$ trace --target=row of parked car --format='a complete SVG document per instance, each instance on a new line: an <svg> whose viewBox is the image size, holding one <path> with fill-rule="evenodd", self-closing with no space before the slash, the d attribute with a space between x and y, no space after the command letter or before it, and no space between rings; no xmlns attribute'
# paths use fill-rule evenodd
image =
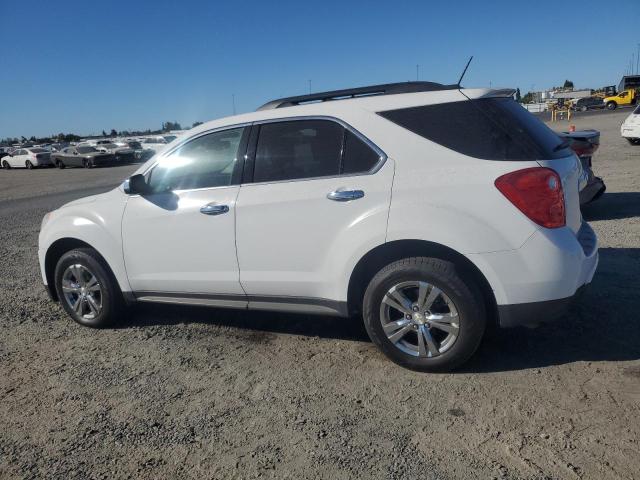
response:
<svg viewBox="0 0 640 480"><path fill-rule="evenodd" d="M8 147L0 147L0 164L4 169L19 168L25 168L30 169L38 167L53 166L60 168L71 167L79 167L90 168L97 166L114 165L144 161L163 149L176 138L176 134L139 138L93 139L77 143L56 143L44 145L27 145Z"/></svg>

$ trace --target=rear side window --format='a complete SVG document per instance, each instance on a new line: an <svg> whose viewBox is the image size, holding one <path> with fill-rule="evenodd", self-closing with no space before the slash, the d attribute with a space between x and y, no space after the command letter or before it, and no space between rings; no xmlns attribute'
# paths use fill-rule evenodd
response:
<svg viewBox="0 0 640 480"><path fill-rule="evenodd" d="M371 170L380 160L380 156L361 139L351 132L345 129L343 160L341 173L346 174L362 173Z"/></svg>
<svg viewBox="0 0 640 480"><path fill-rule="evenodd" d="M571 155L571 151L554 132L510 98L488 98L378 112L381 116L425 138L457 152L480 159L495 160L528 160L560 158Z"/></svg>
<svg viewBox="0 0 640 480"><path fill-rule="evenodd" d="M296 121L271 123L263 124L260 129L256 150L253 182L262 182L330 176L339 174L343 136L343 128L337 123L324 120L302 120Z"/></svg>

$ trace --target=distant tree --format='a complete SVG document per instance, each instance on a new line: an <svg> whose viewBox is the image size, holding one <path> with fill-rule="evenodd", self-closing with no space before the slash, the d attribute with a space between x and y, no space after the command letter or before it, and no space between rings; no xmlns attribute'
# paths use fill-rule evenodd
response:
<svg viewBox="0 0 640 480"><path fill-rule="evenodd" d="M164 122L162 125L162 132L166 132L174 130L180 130L182 129L181 125L177 122Z"/></svg>
<svg viewBox="0 0 640 480"><path fill-rule="evenodd" d="M192 128L194 128L198 126L203 124L203 122L197 121L192 124Z"/></svg>
<svg viewBox="0 0 640 480"><path fill-rule="evenodd" d="M36 142L37 140L35 136L31 136L29 139L30 142Z"/></svg>
<svg viewBox="0 0 640 480"><path fill-rule="evenodd" d="M565 80L563 87L563 88L568 89L572 89L574 88L574 84L573 82L569 80Z"/></svg>
<svg viewBox="0 0 640 480"><path fill-rule="evenodd" d="M516 90L515 96L515 100L520 103L522 101L520 89L518 87Z"/></svg>
<svg viewBox="0 0 640 480"><path fill-rule="evenodd" d="M527 92L522 98L522 103L533 103L534 101L534 94L531 92Z"/></svg>
<svg viewBox="0 0 640 480"><path fill-rule="evenodd" d="M107 137L107 132L106 134L105 130L102 130L102 135L103 137Z"/></svg>
<svg viewBox="0 0 640 480"><path fill-rule="evenodd" d="M111 129L110 134L111 137L113 137L117 136L117 131L115 129Z"/></svg>

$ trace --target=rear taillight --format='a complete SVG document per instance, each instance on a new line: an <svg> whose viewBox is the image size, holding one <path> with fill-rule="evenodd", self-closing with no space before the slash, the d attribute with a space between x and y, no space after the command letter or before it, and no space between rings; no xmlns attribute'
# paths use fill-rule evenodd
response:
<svg viewBox="0 0 640 480"><path fill-rule="evenodd" d="M539 167L534 167L520 170L506 174L495 180L495 185L504 196L530 219L541 226L548 228L558 228L566 225L564 196L560 177L553 169Z"/></svg>

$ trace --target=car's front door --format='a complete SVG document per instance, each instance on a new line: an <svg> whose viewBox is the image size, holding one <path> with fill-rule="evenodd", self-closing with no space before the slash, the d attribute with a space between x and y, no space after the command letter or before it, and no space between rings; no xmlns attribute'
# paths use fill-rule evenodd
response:
<svg viewBox="0 0 640 480"><path fill-rule="evenodd" d="M357 133L330 119L301 120L265 123L253 128L258 134L249 151L249 163L254 163L252 179L241 186L238 198L236 228L241 284L252 302L284 301L303 302L310 299L346 300L346 288L339 283L346 265L354 261L354 254L366 245L384 243L393 175L393 163L378 149Z"/></svg>
<svg viewBox="0 0 640 480"><path fill-rule="evenodd" d="M240 284L235 241L235 229L236 203L242 166L242 161L248 133L244 127L204 134L190 140L161 158L145 175L150 194L130 196L123 216L122 231L124 257L130 285L137 296L183 297L207 299L222 295L244 298Z"/></svg>
<svg viewBox="0 0 640 480"><path fill-rule="evenodd" d="M10 159L9 164L13 167L19 168L20 167L25 167L25 162L27 157L26 154L26 150L22 149L17 149L19 150L14 151L12 155L8 158Z"/></svg>

